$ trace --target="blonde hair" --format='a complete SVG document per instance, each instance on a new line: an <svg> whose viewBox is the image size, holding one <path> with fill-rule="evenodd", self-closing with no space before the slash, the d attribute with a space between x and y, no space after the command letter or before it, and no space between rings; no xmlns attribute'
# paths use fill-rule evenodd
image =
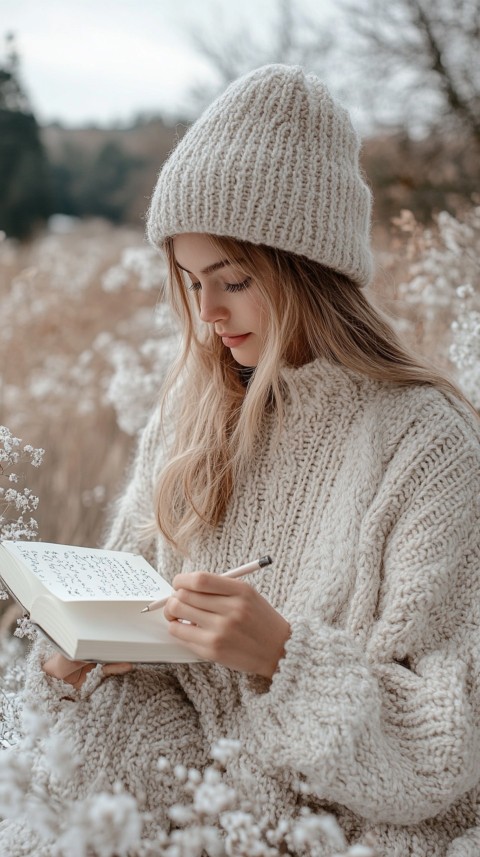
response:
<svg viewBox="0 0 480 857"><path fill-rule="evenodd" d="M221 522L235 483L247 466L267 413L275 412L278 431L282 425L285 382L280 373L282 364L298 366L318 358L324 358L370 378L402 385L427 384L466 401L454 384L409 352L401 343L387 320L368 300L359 286L347 277L307 258L266 246L210 235L210 240L222 259L227 258L255 281L268 313L266 342L251 380L246 384L230 351L215 333L212 326L198 320L198 295L186 289L183 273L176 263L173 248L173 238L167 238L163 245L168 265L166 296L180 321L183 334L183 347L166 384L161 406L164 410L173 387L181 380L181 397L175 404L175 436L158 483L156 500L158 526L168 541L182 553L187 553L189 542L205 528L213 528Z"/></svg>

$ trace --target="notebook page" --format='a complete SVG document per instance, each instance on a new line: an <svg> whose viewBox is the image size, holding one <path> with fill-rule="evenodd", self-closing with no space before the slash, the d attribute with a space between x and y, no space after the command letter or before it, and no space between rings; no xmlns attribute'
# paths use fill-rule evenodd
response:
<svg viewBox="0 0 480 857"><path fill-rule="evenodd" d="M102 550L45 543L12 542L3 542L12 555L23 561L47 588L59 598L63 600L101 600L105 599L126 600L155 600L169 595L172 589L142 557L123 552Z"/></svg>

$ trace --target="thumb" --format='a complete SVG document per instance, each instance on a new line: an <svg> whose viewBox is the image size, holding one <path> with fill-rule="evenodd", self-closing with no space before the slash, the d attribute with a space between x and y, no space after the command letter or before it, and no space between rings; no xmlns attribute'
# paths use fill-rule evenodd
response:
<svg viewBox="0 0 480 857"><path fill-rule="evenodd" d="M105 676L115 675L119 675L124 674L132 670L132 664L127 662L117 663L105 664L103 667L103 672Z"/></svg>

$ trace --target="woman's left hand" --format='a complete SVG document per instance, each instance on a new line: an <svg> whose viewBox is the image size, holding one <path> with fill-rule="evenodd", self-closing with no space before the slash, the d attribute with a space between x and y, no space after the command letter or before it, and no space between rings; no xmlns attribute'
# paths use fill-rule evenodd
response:
<svg viewBox="0 0 480 857"><path fill-rule="evenodd" d="M83 684L87 675L97 665L94 663L81 661L79 660L73 661L58 653L54 653L42 666L43 672L51 677L62 680L67 683L71 684L75 689L79 690ZM102 669L104 676L124 674L132 669L132 664L124 662L122 663L116 663L104 664Z"/></svg>
<svg viewBox="0 0 480 857"><path fill-rule="evenodd" d="M169 632L195 654L204 659L214 661L232 669L260 675L270 679L284 653L284 646L290 634L290 625L253 587L244 581L206 572L176 575L173 581L175 592L168 600L164 610L165 618L170 621ZM187 620L190 624L181 623L178 619Z"/></svg>

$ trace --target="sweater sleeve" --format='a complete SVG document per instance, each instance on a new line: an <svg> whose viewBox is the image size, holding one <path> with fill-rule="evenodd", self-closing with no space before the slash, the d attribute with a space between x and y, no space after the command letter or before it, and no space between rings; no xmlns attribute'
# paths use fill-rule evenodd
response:
<svg viewBox="0 0 480 857"><path fill-rule="evenodd" d="M245 677L241 685L249 746L270 773L288 777L321 800L341 804L369 821L405 825L421 822L445 809L480 782L480 535L479 517L480 448L475 430L467 431L457 421L455 429L416 430L415 444L407 437L389 466L365 523L365 544L383 543L383 559L379 583L363 627L351 623L339 628L324 623L311 606L299 612L290 601L284 612L292 627L286 650L269 687ZM375 573L366 546L358 555L358 577ZM362 586L354 598L367 598Z"/></svg>

